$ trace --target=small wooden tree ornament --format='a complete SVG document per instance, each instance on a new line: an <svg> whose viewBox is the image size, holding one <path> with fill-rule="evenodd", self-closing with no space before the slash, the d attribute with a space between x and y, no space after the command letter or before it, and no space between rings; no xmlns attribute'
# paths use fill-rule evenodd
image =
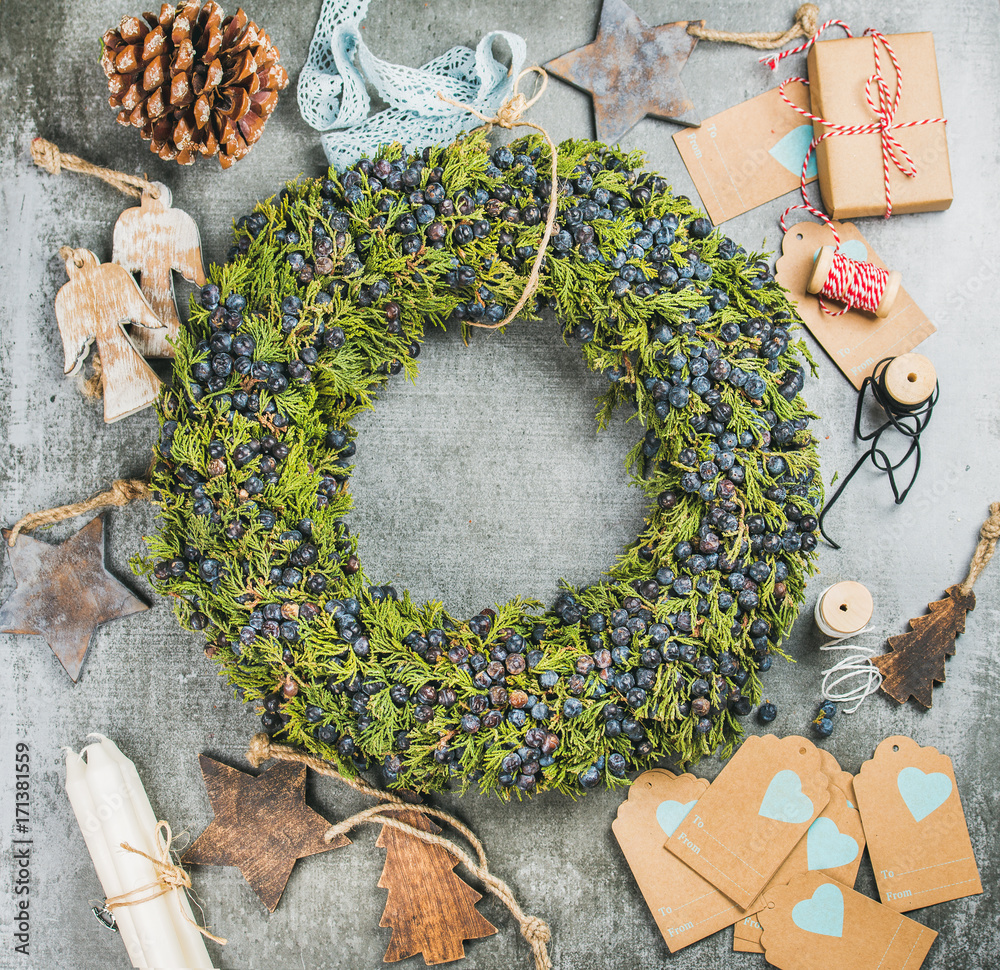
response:
<svg viewBox="0 0 1000 970"><path fill-rule="evenodd" d="M160 329L162 324L129 272L122 267L112 263L101 264L96 255L87 249L60 250L65 259L69 282L61 287L55 300L55 311L64 347L66 375L78 373L95 339L103 367L104 421L111 423L149 406L157 397L161 382L139 354L123 327L123 321L130 321L144 328Z"/></svg>
<svg viewBox="0 0 1000 970"><path fill-rule="evenodd" d="M945 660L956 652L955 637L965 631L966 613L975 608L976 600L972 587L992 556L1000 533L1000 501L990 505L990 515L981 528L979 541L965 581L948 588L943 598L929 604L929 615L910 619L911 632L887 638L890 651L871 660L883 673L882 690L901 704L912 697L926 708L932 707L933 683L946 681Z"/></svg>
<svg viewBox="0 0 1000 970"><path fill-rule="evenodd" d="M164 326L161 331L132 326L130 334L133 343L142 356L160 358L175 356L169 340L176 340L181 325L174 294L173 272L178 272L187 280L201 286L206 280L203 263L199 230L196 223L187 213L172 207L170 190L161 183L152 183L156 191L143 190L140 205L123 210L114 228L112 261L132 273L138 273L140 288L155 313Z"/></svg>
<svg viewBox="0 0 1000 970"><path fill-rule="evenodd" d="M386 863L377 885L389 891L380 926L394 930L383 962L395 962L422 952L425 964L434 965L462 959L465 955L463 941L485 937L497 933L496 927L479 914L474 904L483 898L453 871L457 861L444 847L428 843L385 824L375 844L387 849ZM433 833L442 831L424 815L417 812L392 810L393 817L417 829Z"/></svg>

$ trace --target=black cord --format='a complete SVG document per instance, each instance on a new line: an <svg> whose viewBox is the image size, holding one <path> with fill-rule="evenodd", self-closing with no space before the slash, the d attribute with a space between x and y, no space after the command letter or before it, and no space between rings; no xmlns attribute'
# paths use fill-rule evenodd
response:
<svg viewBox="0 0 1000 970"><path fill-rule="evenodd" d="M921 462L920 435L928 425L939 396L939 384L935 384L934 390L928 398L914 405L901 404L892 397L886 388L885 377L888 366L895 358L890 357L882 360L875 367L871 376L865 378L859 392L854 425L854 435L857 440L872 442L867 451L861 456L825 505L819 516L819 529L824 539L836 550L841 547L827 535L824 526L825 516L863 465L870 460L876 469L887 474L896 504L902 504L917 478ZM886 414L888 419L867 435L861 432L862 415L866 393L869 387L874 400ZM880 446L881 437L890 428L911 441L902 458L894 463ZM895 473L915 455L913 470L906 487L900 490Z"/></svg>

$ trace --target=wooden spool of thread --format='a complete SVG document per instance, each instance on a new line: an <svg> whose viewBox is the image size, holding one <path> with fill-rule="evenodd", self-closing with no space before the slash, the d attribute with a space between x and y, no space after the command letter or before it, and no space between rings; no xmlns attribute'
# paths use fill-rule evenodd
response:
<svg viewBox="0 0 1000 970"><path fill-rule="evenodd" d="M886 390L893 400L906 408L918 407L929 399L937 386L937 377L934 365L927 357L917 353L908 353L895 358L887 365L882 380Z"/></svg>
<svg viewBox="0 0 1000 970"><path fill-rule="evenodd" d="M901 286L901 274L897 271L887 271L871 263L855 260L837 251L836 247L827 245L821 248L815 259L812 272L807 283L808 292L822 295L832 300L842 303L849 309L860 309L874 314L880 318L885 318L890 312Z"/></svg>
<svg viewBox="0 0 1000 970"><path fill-rule="evenodd" d="M827 588L819 597L814 612L815 621L819 629L827 636L839 640L855 636L865 629L873 616L874 605L872 595L865 586L855 581L842 581Z"/></svg>

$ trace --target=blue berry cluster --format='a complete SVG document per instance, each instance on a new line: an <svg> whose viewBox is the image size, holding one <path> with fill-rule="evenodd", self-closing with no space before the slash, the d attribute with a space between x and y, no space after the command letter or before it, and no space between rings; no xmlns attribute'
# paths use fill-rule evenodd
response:
<svg viewBox="0 0 1000 970"><path fill-rule="evenodd" d="M816 511L823 495L809 413L801 399L804 348L793 337L796 315L763 261L720 234L692 205L630 156L594 143L568 142L559 147L558 213L530 313L549 307L591 368L608 376L598 418L602 424L618 406L637 412L645 430L626 461L649 501L645 526L604 580L579 589L563 587L548 611L517 599L464 619L366 577L347 520L356 443L351 421L393 374L415 375L424 326L500 322L520 296L542 237L550 193L548 149L536 138L492 150L478 134L454 145L405 157L393 147L341 174L294 183L237 222L234 247L197 296L177 349L173 387L163 393L153 485L162 516L147 565L157 588L174 597L182 622L208 636L208 648L244 700L257 706L263 730L330 759L349 772L378 767L387 783L419 790L471 785L505 795L617 785L664 754L686 764L716 749L731 750L761 694L761 682L797 612L816 547ZM766 723L777 711L764 703L757 714Z"/></svg>

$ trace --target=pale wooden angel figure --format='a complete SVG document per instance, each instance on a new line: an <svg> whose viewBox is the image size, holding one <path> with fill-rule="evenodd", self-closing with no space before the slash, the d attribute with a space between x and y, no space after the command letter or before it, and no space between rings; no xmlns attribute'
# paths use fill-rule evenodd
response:
<svg viewBox="0 0 1000 970"><path fill-rule="evenodd" d="M80 369L95 339L103 368L104 421L111 423L149 406L157 397L161 382L133 345L124 328L124 323L130 321L142 328L165 329L129 272L122 267L111 263L101 264L95 254L85 249L75 249L66 260L66 269L70 279L56 294L55 311L64 347L66 375L76 374Z"/></svg>
<svg viewBox="0 0 1000 970"><path fill-rule="evenodd" d="M199 230L193 219L186 212L171 207L171 193L163 183L153 183L160 195L156 196L144 191L139 206L129 208L122 212L114 228L112 262L119 264L132 273L138 273L141 290L166 329L152 331L134 326L130 334L135 347L146 357L174 357L174 351L167 339L176 340L180 325L174 294L173 271L178 272L187 280L201 286L206 280L203 264Z"/></svg>

